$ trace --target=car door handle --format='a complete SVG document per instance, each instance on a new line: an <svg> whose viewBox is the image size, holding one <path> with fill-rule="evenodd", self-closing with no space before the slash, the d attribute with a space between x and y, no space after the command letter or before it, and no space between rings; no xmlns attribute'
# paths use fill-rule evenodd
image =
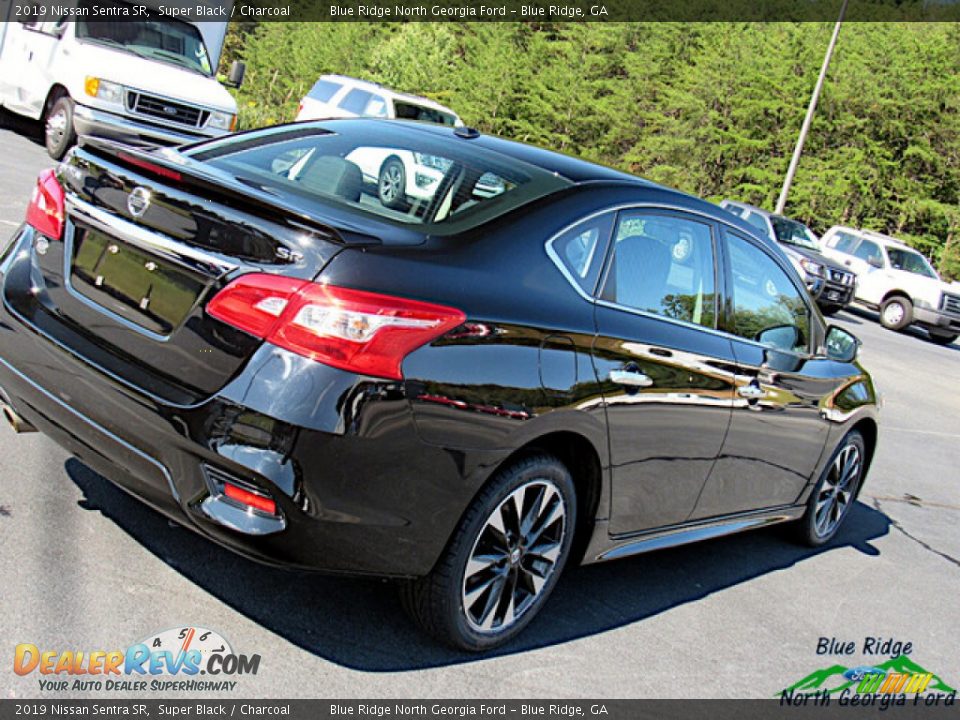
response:
<svg viewBox="0 0 960 720"><path fill-rule="evenodd" d="M653 380L645 374L636 371L620 370L612 370L609 374L609 380L617 384L634 387L649 387L653 385Z"/></svg>
<svg viewBox="0 0 960 720"><path fill-rule="evenodd" d="M758 385L752 383L738 387L737 394L744 398L750 400L758 400L766 396L766 392Z"/></svg>

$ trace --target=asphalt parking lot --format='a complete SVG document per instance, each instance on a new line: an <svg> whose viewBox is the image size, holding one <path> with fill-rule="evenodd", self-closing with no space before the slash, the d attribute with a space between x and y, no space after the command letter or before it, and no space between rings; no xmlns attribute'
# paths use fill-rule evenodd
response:
<svg viewBox="0 0 960 720"><path fill-rule="evenodd" d="M5 610L0 635L0 690L3 697L54 697L39 690L37 674L19 678L8 663L18 642L53 650L118 650L164 629L191 626L215 629L239 652L262 656L258 674L240 677L232 697L552 698L569 697L769 697L814 671L833 665L877 664L887 658L862 654L864 639L877 637L913 644L910 659L954 687L960 686L956 633L960 626L960 471L960 346L939 347L925 340L922 332L900 335L882 329L873 315L841 313L836 320L863 339L863 359L884 396L880 446L862 496L837 539L819 552L793 545L775 528L568 572L544 612L515 643L492 656L478 657L450 652L423 639L402 613L391 585L375 581L339 579L273 570L239 558L176 526L121 492L39 434L17 436L3 423L0 431L0 604ZM51 164L30 123L0 128L0 233L4 240L20 225L36 173ZM856 642L856 653L849 657L816 654L820 637ZM77 692L76 697L138 697L142 692Z"/></svg>

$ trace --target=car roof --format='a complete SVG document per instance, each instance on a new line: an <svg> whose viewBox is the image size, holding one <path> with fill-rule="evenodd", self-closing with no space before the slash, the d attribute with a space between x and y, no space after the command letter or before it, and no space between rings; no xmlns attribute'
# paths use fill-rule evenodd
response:
<svg viewBox="0 0 960 720"><path fill-rule="evenodd" d="M338 82L344 84L350 84L358 88L382 94L389 95L391 99L404 101L429 107L459 117L455 111L448 107L427 98L395 90L375 82L338 74L324 74L317 80L326 80Z"/></svg>
<svg viewBox="0 0 960 720"><path fill-rule="evenodd" d="M855 234L878 242L884 245L894 246L898 247L911 248L908 244L901 240L872 230L863 229L846 226L834 226L827 232L837 231L841 231Z"/></svg>

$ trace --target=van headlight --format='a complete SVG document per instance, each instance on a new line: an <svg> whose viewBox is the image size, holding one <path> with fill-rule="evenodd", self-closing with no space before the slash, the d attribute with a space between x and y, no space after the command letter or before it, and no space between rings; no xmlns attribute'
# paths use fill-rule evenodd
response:
<svg viewBox="0 0 960 720"><path fill-rule="evenodd" d="M85 78L84 88L87 95L114 104L123 104L124 88L122 85L101 79L96 77L89 76Z"/></svg>
<svg viewBox="0 0 960 720"><path fill-rule="evenodd" d="M208 123L208 127L230 131L234 130L236 126L236 115L234 114L218 111L211 111Z"/></svg>

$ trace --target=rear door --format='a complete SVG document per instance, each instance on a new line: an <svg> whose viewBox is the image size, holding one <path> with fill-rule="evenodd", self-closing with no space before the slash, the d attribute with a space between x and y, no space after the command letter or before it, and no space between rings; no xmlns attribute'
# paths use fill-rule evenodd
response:
<svg viewBox="0 0 960 720"><path fill-rule="evenodd" d="M620 535L682 522L689 516L721 448L731 413L735 361L730 340L717 332L716 224L699 216L664 209L640 208L621 211L615 222L609 258L596 307L597 338L593 357L607 410L612 470L611 534Z"/></svg>
<svg viewBox="0 0 960 720"><path fill-rule="evenodd" d="M758 241L726 228L723 233L727 267L728 309L723 326L729 333L736 362L736 393L731 421L724 446L692 517L705 518L794 503L808 482L825 448L829 426L820 413L824 401L845 382L832 375L833 361L815 358L812 352L823 332L801 283L787 265Z"/></svg>

